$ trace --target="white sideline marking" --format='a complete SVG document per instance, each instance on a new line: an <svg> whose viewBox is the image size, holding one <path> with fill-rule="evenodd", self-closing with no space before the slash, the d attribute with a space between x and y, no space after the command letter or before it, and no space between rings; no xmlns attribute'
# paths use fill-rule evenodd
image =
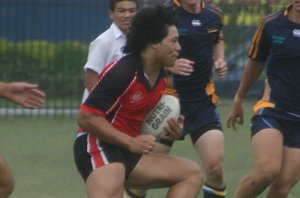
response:
<svg viewBox="0 0 300 198"><path fill-rule="evenodd" d="M53 108L41 108L30 110L32 109L16 108L0 108L0 115L75 115L80 111L77 109L67 109L57 108L59 109Z"/></svg>

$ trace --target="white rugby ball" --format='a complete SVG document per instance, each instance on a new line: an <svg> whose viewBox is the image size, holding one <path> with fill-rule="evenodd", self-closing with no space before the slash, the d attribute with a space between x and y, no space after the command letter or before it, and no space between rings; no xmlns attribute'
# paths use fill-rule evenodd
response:
<svg viewBox="0 0 300 198"><path fill-rule="evenodd" d="M147 116L142 126L141 132L144 134L150 134L156 137L158 137L161 135L168 135L164 128L167 124L167 120L170 118L175 118L176 120L179 118L180 114L180 107L179 100L175 96L169 95L163 95L160 100L151 111Z"/></svg>

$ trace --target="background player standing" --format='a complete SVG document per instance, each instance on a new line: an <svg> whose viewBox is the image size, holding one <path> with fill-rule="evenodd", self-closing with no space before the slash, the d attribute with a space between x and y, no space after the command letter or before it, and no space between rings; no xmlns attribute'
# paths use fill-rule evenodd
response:
<svg viewBox="0 0 300 198"><path fill-rule="evenodd" d="M110 28L100 35L93 41L90 44L89 49L88 60L84 66L85 74L85 80L84 84L86 89L85 89L83 97L83 101L85 100L89 92L95 84L97 80L99 75L106 65L118 59L124 55L122 49L126 42L126 36L129 30L133 18L136 14L139 7L139 0L109 0L109 14L112 21Z"/></svg>

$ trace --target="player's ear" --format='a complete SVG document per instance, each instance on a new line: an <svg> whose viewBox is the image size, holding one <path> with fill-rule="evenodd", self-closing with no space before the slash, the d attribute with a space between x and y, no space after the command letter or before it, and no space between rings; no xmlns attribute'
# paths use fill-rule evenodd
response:
<svg viewBox="0 0 300 198"><path fill-rule="evenodd" d="M108 13L111 20L114 21L114 12L113 11L109 9Z"/></svg>
<svg viewBox="0 0 300 198"><path fill-rule="evenodd" d="M155 43L151 44L151 47L154 49L158 49L160 47L161 43L159 42L160 43Z"/></svg>

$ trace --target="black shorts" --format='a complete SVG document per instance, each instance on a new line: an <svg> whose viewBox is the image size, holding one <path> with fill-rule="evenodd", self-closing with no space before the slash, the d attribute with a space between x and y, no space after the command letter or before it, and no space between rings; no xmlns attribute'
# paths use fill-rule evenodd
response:
<svg viewBox="0 0 300 198"><path fill-rule="evenodd" d="M180 102L181 110L181 114L185 117L184 124L184 128L183 135L180 139L180 140L184 140L185 135L190 135L193 144L206 132L212 130L218 130L222 131L222 126L219 114L216 109L216 105L209 101L197 102ZM172 146L173 142L172 142L165 140L158 140L158 142L167 146Z"/></svg>
<svg viewBox="0 0 300 198"><path fill-rule="evenodd" d="M251 124L251 135L252 137L256 134L260 132L261 130L269 128L273 128L279 130L282 134L284 138L284 145L289 147L296 148L300 148L300 122L298 121L287 120L264 115L256 115L252 117Z"/></svg>
<svg viewBox="0 0 300 198"><path fill-rule="evenodd" d="M127 178L140 159L142 155L133 153L128 150L116 146L105 142L100 140L89 134L85 133L80 133L83 135L78 136L75 141L73 149L74 153L74 158L76 166L82 177L85 181L93 170L112 163L117 162L124 164L126 171L126 178Z"/></svg>
<svg viewBox="0 0 300 198"><path fill-rule="evenodd" d="M197 140L198 140L198 138L202 136L205 132L216 129L218 130L222 130L222 127L219 114L216 109L216 105L209 101L205 101L207 102L181 102L181 112L185 118L184 123L184 135L190 134L191 138L194 144Z"/></svg>

